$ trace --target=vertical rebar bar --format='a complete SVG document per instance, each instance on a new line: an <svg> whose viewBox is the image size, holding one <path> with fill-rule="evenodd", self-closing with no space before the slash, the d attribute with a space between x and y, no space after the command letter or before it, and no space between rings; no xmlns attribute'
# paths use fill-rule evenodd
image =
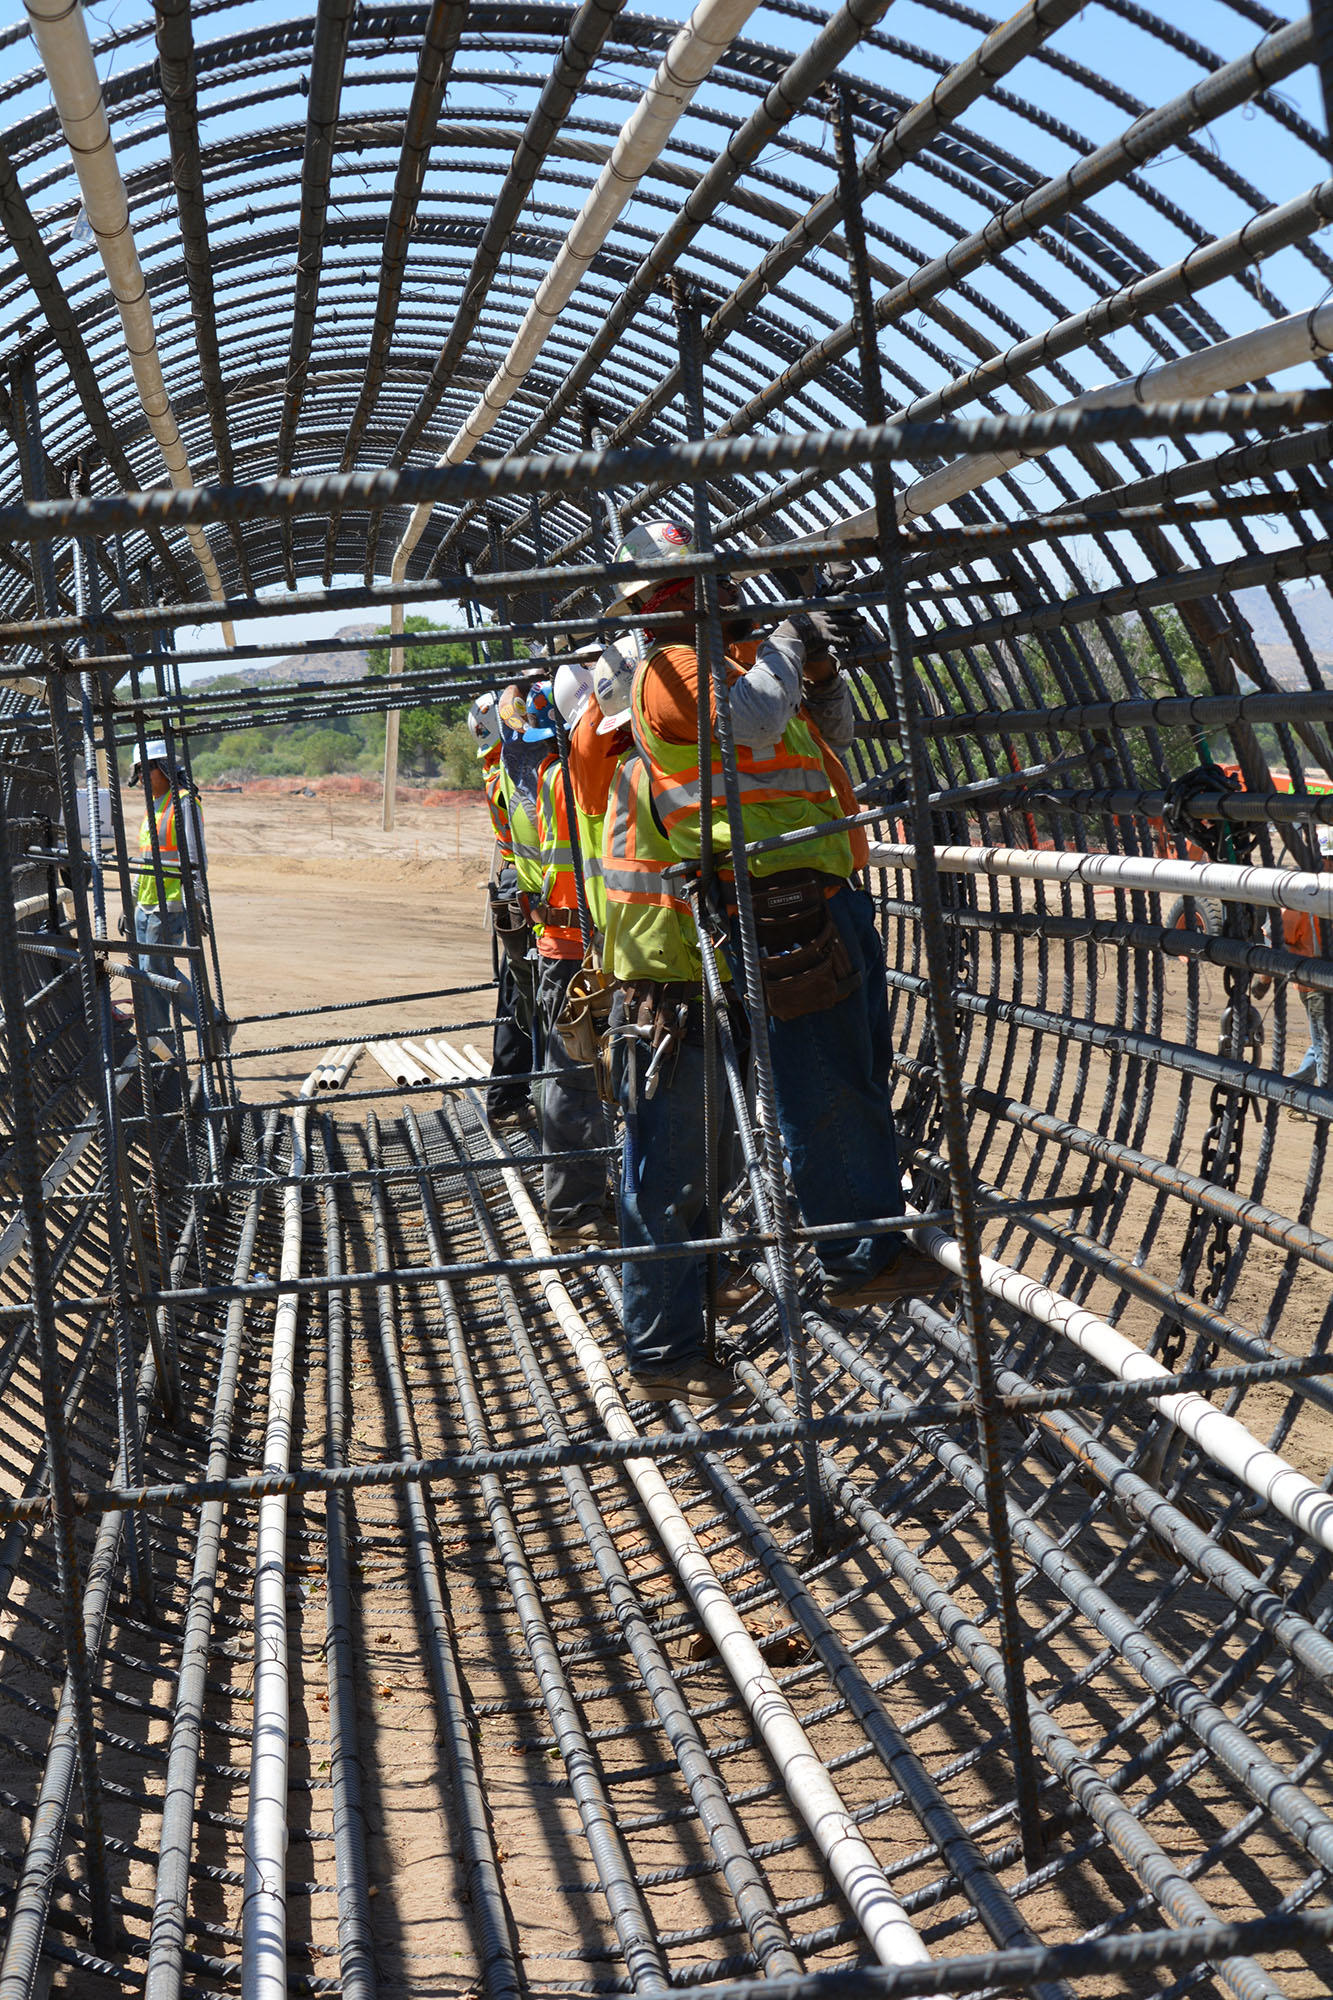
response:
<svg viewBox="0 0 1333 2000"><path fill-rule="evenodd" d="M716 734L729 830L741 964L732 968L749 1016L755 1086L764 1126L764 1157L768 1172L769 1214L763 1225L776 1235L777 1309L798 1414L804 1423L812 1413L808 1361L797 1286L783 1154L749 873L716 577L700 577L696 586L698 682L701 867L712 869L712 739ZM699 441L705 432L700 313L696 300L678 287L676 301L687 437ZM817 1548L826 1543L829 1515L814 1444L807 1440L801 1448L811 1529ZM706 480L692 484L694 541L698 554L713 554L711 515ZM718 1127L716 1075L711 1094L713 1127Z"/></svg>
<svg viewBox="0 0 1333 2000"><path fill-rule="evenodd" d="M105 1182L104 1216L115 1341L117 1394L121 1449L129 1478L137 1482L142 1476L135 1394L135 1343L130 1311L125 1220L121 1206L121 1140L108 989L97 960L93 945L73 762L72 730L64 662L52 652L46 662L46 688L55 774L65 828L84 1029L96 1067L94 1109ZM45 463L35 362L28 352L17 358L13 374L22 485L29 502L47 499ZM130 1523L128 1547L132 1588L144 1607L152 1603L152 1571L147 1518L138 1511ZM51 609L56 601L53 549L49 542L32 543L34 595L39 612Z"/></svg>
<svg viewBox="0 0 1333 2000"><path fill-rule="evenodd" d="M4 786L0 785L0 1007L3 1011L14 1140L14 1167L26 1228L48 1468L59 1597L59 1614L72 1700L94 1941L104 1950L110 1947L113 1931L93 1719L90 1662L85 1641L81 1585L74 1527L74 1503L62 1402L64 1371L54 1313L54 1288L24 998ZM45 1928L46 1898L39 1912L26 1910L21 1897L9 1914L11 1940L23 1926ZM59 1859L58 1843L48 1858L52 1876Z"/></svg>
<svg viewBox="0 0 1333 2000"><path fill-rule="evenodd" d="M882 572L900 745L906 758L911 835L916 857L916 884L927 973L956 1237L962 1260L965 1316L972 1347L977 1422L996 1584L1016 1783L1016 1804L1025 1860L1035 1868L1043 1850L1023 1655L1023 1632L1010 1531L987 1302L980 1266L980 1238L962 1094L962 1067L934 847L929 754L918 711L893 477L888 461L877 459L870 468L877 517L877 550ZM875 329L870 271L858 194L854 125L846 86L840 82L831 89L836 151L860 367L864 422L883 423L887 410Z"/></svg>

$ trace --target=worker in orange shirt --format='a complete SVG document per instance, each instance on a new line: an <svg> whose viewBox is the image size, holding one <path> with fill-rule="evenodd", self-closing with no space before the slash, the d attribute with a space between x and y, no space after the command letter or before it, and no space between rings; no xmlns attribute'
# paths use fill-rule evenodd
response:
<svg viewBox="0 0 1333 2000"><path fill-rule="evenodd" d="M837 668L827 621L787 619L758 644L732 584L718 584L746 842L800 831L801 844L749 856L781 1135L805 1222L845 1224L847 1232L818 1246L831 1304L853 1307L931 1294L950 1282L942 1268L899 1234L859 1231L856 1225L903 1213L904 1200L889 1087L892 1061L883 955L870 896L850 879L867 858L863 835L837 826L858 808L836 749L850 742L856 726L850 691ZM618 1092L626 1120L621 1210L626 1242L657 1246L689 1239L703 1214L702 1117L688 1051L697 1031L696 957L671 899L681 891L657 862L663 893L642 895L639 922L645 934L626 962L663 968L650 977L629 977L614 954L608 967L622 982L626 1009L642 1035L622 1043ZM693 582L642 580L629 586L614 607L645 616L644 661L632 684L631 723L640 772L626 768L628 826L636 859L664 847L669 859L698 860L703 793L698 762L699 661L696 655ZM705 1356L697 1256L625 1263L621 1288L632 1390L648 1399L715 1400L731 1383ZM617 552L616 562L652 561L689 551L693 538L677 523L662 521L635 527ZM719 746L713 731L710 796L715 867L724 889L735 876ZM645 1087L657 1047L683 1017L675 1058L657 1056L655 1091ZM612 868L612 821L608 818L603 867Z"/></svg>
<svg viewBox="0 0 1333 2000"><path fill-rule="evenodd" d="M1325 991L1294 979L1294 984L1303 1004L1309 1028L1310 1041L1300 1063L1290 1074L1290 1080L1305 1084L1327 1085L1330 1080L1328 1044L1328 1015L1331 998ZM1298 956L1312 959L1321 957L1316 921L1308 912L1283 909L1281 914L1284 945L1287 951ZM1323 870L1333 869L1333 826L1320 826L1316 832ZM1265 976L1255 981L1252 988L1253 997L1260 998L1269 990L1270 980Z"/></svg>
<svg viewBox="0 0 1333 2000"><path fill-rule="evenodd" d="M555 1250L570 1250L611 1241L605 1122L592 1068L571 1054L558 1028L572 983L592 945L599 903L600 854L575 810L572 829L578 840L579 858L577 870L564 772L558 755L552 754L540 773L536 815L542 874L541 898L533 907L538 953L536 1004L545 1057L539 1104L547 1235ZM591 678L586 662L569 660L558 668L554 682L542 682L528 695L529 729L546 732L554 743L558 725L577 731L591 698ZM585 894L582 909L579 898L580 877Z"/></svg>

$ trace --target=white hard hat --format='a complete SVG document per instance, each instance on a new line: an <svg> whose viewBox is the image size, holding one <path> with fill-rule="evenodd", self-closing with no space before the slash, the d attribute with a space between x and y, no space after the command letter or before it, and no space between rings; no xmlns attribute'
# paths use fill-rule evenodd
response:
<svg viewBox="0 0 1333 2000"><path fill-rule="evenodd" d="M587 663L576 658L564 662L557 670L553 682L553 694L555 705L568 728L572 729L578 721L591 698L593 687L591 671Z"/></svg>
<svg viewBox="0 0 1333 2000"><path fill-rule="evenodd" d="M500 741L500 731L497 711L498 697L494 692L487 692L476 698L468 710L467 725L475 744L478 757L483 759Z"/></svg>
<svg viewBox="0 0 1333 2000"><path fill-rule="evenodd" d="M608 642L592 670L592 690L603 713L603 719L598 728L598 734L607 734L629 721L633 679L639 664L637 649L631 639Z"/></svg>
<svg viewBox="0 0 1333 2000"><path fill-rule="evenodd" d="M658 520L633 526L616 550L613 560L617 563L657 561L693 552L694 543L692 532L672 521ZM659 580L646 578L629 581L621 585L618 597L608 608L611 613L627 609L634 599L658 587Z"/></svg>
<svg viewBox="0 0 1333 2000"><path fill-rule="evenodd" d="M172 768L172 762L164 739L148 739L145 744L145 757L148 764L160 764L168 768ZM128 775L131 781L138 775L141 766L137 749Z"/></svg>

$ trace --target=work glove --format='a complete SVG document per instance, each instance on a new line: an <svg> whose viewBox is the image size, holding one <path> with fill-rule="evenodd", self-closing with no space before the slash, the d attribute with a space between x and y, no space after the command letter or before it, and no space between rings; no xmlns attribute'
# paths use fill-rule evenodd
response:
<svg viewBox="0 0 1333 2000"><path fill-rule="evenodd" d="M861 613L854 607L831 600L820 612L812 614L822 625L830 648L840 664L846 666L855 659L861 648L866 630Z"/></svg>
<svg viewBox="0 0 1333 2000"><path fill-rule="evenodd" d="M808 675L810 668L826 669L833 664L834 659L827 632L818 615L806 612L797 612L774 628L773 639L780 646L784 639L795 639L801 644L803 655L803 672Z"/></svg>
<svg viewBox="0 0 1333 2000"><path fill-rule="evenodd" d="M128 937L128 931L126 914L123 908L119 912L117 919L117 926L118 932L121 937Z"/></svg>

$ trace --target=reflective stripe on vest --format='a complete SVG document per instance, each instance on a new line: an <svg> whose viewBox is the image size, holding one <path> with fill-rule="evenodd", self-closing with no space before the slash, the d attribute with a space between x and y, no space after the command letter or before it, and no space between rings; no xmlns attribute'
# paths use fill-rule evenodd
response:
<svg viewBox="0 0 1333 2000"><path fill-rule="evenodd" d="M843 808L829 780L819 739L800 715L791 719L777 744L761 752L738 744L736 762L746 840L761 840L843 817ZM701 786L696 745L668 743L651 728L643 707L644 676L657 656L654 652L634 679L631 708L634 739L651 771L654 804L675 856L688 860L700 854ZM750 857L750 873L761 876L801 866L844 878L854 869L847 833L817 835L791 849L779 849ZM714 848L719 854L731 848L719 746L713 738L711 795Z"/></svg>
<svg viewBox="0 0 1333 2000"><path fill-rule="evenodd" d="M620 766L613 781L603 830L602 879L606 901L604 965L614 979L675 981L700 979L701 967L692 915L662 871L677 858L652 819L650 777L645 761L633 753Z"/></svg>
<svg viewBox="0 0 1333 2000"><path fill-rule="evenodd" d="M578 829L584 870L585 894L593 927L599 932L604 932L606 925L606 898L601 856L605 815L587 815L575 800L575 817Z"/></svg>
<svg viewBox="0 0 1333 2000"><path fill-rule="evenodd" d="M550 911L567 913L567 921L550 918L551 928L580 930L577 894L564 793L563 773L558 761L552 761L542 773L538 791L537 818L542 860L542 902Z"/></svg>
<svg viewBox="0 0 1333 2000"><path fill-rule="evenodd" d="M176 833L174 794L168 793L155 811L165 899L168 904L180 903L183 897ZM136 902L143 907L159 907L158 883L152 862L152 834L150 816L146 813L141 824L139 836L139 852L142 865L136 888Z"/></svg>
<svg viewBox="0 0 1333 2000"><path fill-rule="evenodd" d="M503 796L510 824L510 843L519 890L538 899L542 890L542 866L540 836L537 824L525 801L506 771L503 780Z"/></svg>
<svg viewBox="0 0 1333 2000"><path fill-rule="evenodd" d="M497 745L488 752L482 764L483 786L488 805L494 835L504 861L512 860L511 838L508 812L504 794L504 778L500 749Z"/></svg>

